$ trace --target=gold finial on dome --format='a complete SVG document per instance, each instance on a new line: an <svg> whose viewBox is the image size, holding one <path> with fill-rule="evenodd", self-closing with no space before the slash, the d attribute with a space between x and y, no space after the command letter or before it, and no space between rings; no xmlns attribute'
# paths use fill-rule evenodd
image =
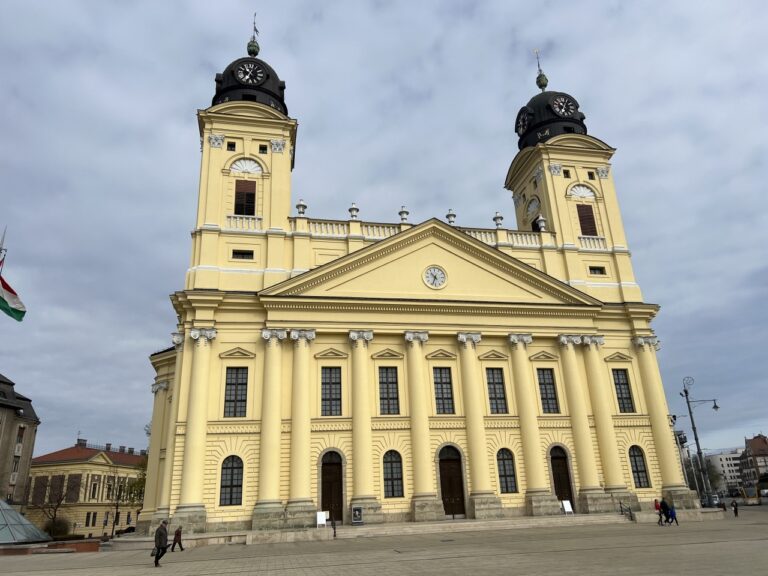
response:
<svg viewBox="0 0 768 576"><path fill-rule="evenodd" d="M254 13L253 26L253 31L252 36L247 46L247 52L251 57L255 57L259 54L260 48L256 38L259 32L256 26L256 13Z"/></svg>
<svg viewBox="0 0 768 576"><path fill-rule="evenodd" d="M538 74L536 78L536 83L537 87L541 89L543 93L546 89L548 84L548 80L546 76L543 72L540 65L539 50L535 48L534 52L537 60Z"/></svg>

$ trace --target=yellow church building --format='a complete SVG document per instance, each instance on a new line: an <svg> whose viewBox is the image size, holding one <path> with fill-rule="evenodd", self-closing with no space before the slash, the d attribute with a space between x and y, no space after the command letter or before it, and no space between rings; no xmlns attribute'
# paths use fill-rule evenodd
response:
<svg viewBox="0 0 768 576"><path fill-rule="evenodd" d="M610 164L615 149L588 133L578 102L567 93L547 91L547 78L539 71L538 92L517 114L519 149L504 179L516 217L516 229L506 228L497 212L493 228L459 228L451 211L442 219L411 223L403 206L398 223L361 222L354 203L343 220L310 219L303 199L292 208L291 180L298 122L289 116L284 97L285 84L259 54L253 37L247 53L218 74L212 106L198 112L202 151L198 208L185 287L170 297L179 319L172 346L149 357L156 372L148 472L142 522L147 529L166 518L192 532L313 526L320 510L341 523L369 523L560 514L564 500L578 513L613 512L621 504L647 508L663 494L682 509L699 506L683 479L656 357L657 340L650 326L659 306L645 303L633 272Z"/></svg>

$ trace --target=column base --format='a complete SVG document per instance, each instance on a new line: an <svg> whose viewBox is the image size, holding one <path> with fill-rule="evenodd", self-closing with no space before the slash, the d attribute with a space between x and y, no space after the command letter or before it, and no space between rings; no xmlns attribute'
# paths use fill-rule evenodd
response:
<svg viewBox="0 0 768 576"><path fill-rule="evenodd" d="M629 508L634 511L639 511L640 507L638 498L636 494L630 491L625 487L620 487L616 488L606 488L606 492L611 498L613 502L613 510L616 511L622 508Z"/></svg>
<svg viewBox="0 0 768 576"><path fill-rule="evenodd" d="M526 508L526 514L530 516L550 516L562 514L559 501L555 495L547 491L528 491L525 496Z"/></svg>
<svg viewBox="0 0 768 576"><path fill-rule="evenodd" d="M285 519L286 527L291 528L306 528L315 527L317 522L317 507L311 499L289 501L285 509Z"/></svg>
<svg viewBox="0 0 768 576"><path fill-rule="evenodd" d="M361 497L352 497L350 504L350 522L354 524L358 523L355 513L355 508L361 508L362 515L361 519L363 524L381 524L384 520L381 505L377 499L373 496L363 496Z"/></svg>
<svg viewBox="0 0 768 576"><path fill-rule="evenodd" d="M273 501L265 501L257 502L252 513L252 530L278 530L286 527L287 519L287 508L283 507L282 502L278 500Z"/></svg>
<svg viewBox="0 0 768 576"><path fill-rule="evenodd" d="M577 508L579 513L609 513L615 511L614 503L610 495L605 493L604 489L598 488L587 488L580 491L578 497L578 503Z"/></svg>
<svg viewBox="0 0 768 576"><path fill-rule="evenodd" d="M670 505L674 505L676 509L687 509L691 510L701 508L699 497L696 492L683 486L675 486L671 487L664 487L662 490L663 495L667 500Z"/></svg>
<svg viewBox="0 0 768 576"><path fill-rule="evenodd" d="M411 507L412 516L414 522L431 522L445 519L445 513L442 501L434 494L421 494L412 496Z"/></svg>
<svg viewBox="0 0 768 576"><path fill-rule="evenodd" d="M204 504L191 504L187 505L181 505L176 508L170 523L174 525L182 525L185 533L189 534L206 532L207 518L207 513ZM160 524L162 519L168 519L167 515L166 517L157 519L152 518L152 526L155 527Z"/></svg>
<svg viewBox="0 0 768 576"><path fill-rule="evenodd" d="M469 495L469 517L476 519L493 519L502 517L502 509L501 502L498 496L491 492L485 492L483 493L474 493Z"/></svg>

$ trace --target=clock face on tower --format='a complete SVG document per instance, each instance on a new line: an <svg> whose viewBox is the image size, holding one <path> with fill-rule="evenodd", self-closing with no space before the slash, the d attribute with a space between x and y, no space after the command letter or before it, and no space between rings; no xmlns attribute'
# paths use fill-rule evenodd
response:
<svg viewBox="0 0 768 576"><path fill-rule="evenodd" d="M249 85L255 85L260 83L264 80L266 75L264 68L257 63L253 62L244 62L239 64L235 70L235 76L241 83Z"/></svg>
<svg viewBox="0 0 768 576"><path fill-rule="evenodd" d="M435 289L439 289L444 287L447 282L447 273L440 267L435 265L431 265L423 272L423 280L428 287Z"/></svg>
<svg viewBox="0 0 768 576"><path fill-rule="evenodd" d="M552 99L550 104L554 112L561 117L569 117L573 115L576 109L576 104L574 100L567 96L563 95L559 95Z"/></svg>
<svg viewBox="0 0 768 576"><path fill-rule="evenodd" d="M516 132L518 136L522 136L528 128L529 120L529 113L527 107L522 107L517 116L515 127Z"/></svg>

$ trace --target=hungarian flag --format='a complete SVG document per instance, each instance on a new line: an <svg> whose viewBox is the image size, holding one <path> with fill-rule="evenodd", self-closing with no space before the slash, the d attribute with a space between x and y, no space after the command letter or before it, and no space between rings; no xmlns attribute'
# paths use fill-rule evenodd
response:
<svg viewBox="0 0 768 576"><path fill-rule="evenodd" d="M4 259L0 253L0 310L1 310L16 320L21 321L26 313L26 309L17 294L9 284L5 280L2 276L2 267Z"/></svg>

